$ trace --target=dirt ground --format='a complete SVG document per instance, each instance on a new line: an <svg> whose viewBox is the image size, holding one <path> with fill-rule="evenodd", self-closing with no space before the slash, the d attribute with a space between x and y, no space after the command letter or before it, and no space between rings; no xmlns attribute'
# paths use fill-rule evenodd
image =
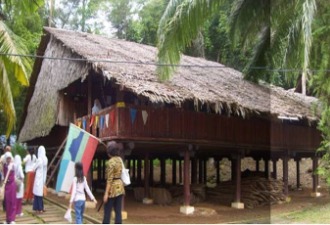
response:
<svg viewBox="0 0 330 225"><path fill-rule="evenodd" d="M296 189L296 177L295 162L291 161L289 164L289 183L290 187L289 196L291 200L287 203L278 204L259 207L252 209L235 209L230 207L230 205L224 205L220 203L213 202L208 199L194 205L195 211L193 215L185 215L180 212L180 203L174 203L167 205L156 205L158 204L148 205L144 204L135 200L132 187L126 187L125 205L123 210L127 212L127 219L123 220L123 223L130 224L205 224L228 223L286 223L286 221L280 221L276 220L277 216L292 212L303 210L319 205L328 204L330 199L328 190L321 178L320 183L320 187L318 191L323 195L317 198L311 197L312 177L310 172L311 164L311 160L307 159L301 161L301 170L300 175L302 188L299 190ZM101 222L103 215L103 207L99 212L98 210L103 194L101 190L95 194L99 202L96 209L87 209L85 214L98 220ZM59 197L54 194L49 194L48 197L63 205L67 206L69 201L63 197ZM221 166L222 176L222 181L229 179L230 174L226 174L227 169L223 169L230 166L224 161ZM248 159L242 163L242 170L248 168L254 171L255 163ZM281 161L278 164L278 179L282 179ZM263 166L261 162L261 171Z"/></svg>
<svg viewBox="0 0 330 225"><path fill-rule="evenodd" d="M180 208L180 204L172 204L164 206L158 205L146 205L140 202L134 200L132 191L128 189L125 201L125 210L129 217L122 223L131 224L205 224L228 223L272 223L272 221L276 221L276 216L278 215L305 209L318 205L329 203L329 195L326 189L319 189L323 196L316 198L310 197L311 190L307 189L290 191L291 202L280 204L269 206L258 207L253 209L234 209L227 205L223 205L212 203L207 201L194 205L195 209L195 213L192 215L184 215L179 212ZM99 212L97 209L101 201L102 194L100 192L97 196L99 202L96 209L87 209L85 214L99 220L101 223L103 215L103 207ZM68 200L63 197L59 197L53 194L49 194L48 197L63 205L68 206Z"/></svg>

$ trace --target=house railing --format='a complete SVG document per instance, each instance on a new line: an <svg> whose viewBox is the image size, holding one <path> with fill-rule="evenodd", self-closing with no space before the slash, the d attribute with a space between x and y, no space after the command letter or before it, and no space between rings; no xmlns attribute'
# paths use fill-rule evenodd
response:
<svg viewBox="0 0 330 225"><path fill-rule="evenodd" d="M149 141L155 140L159 141L188 142L212 142L231 145L244 146L259 148L260 147L283 148L311 149L315 150L319 145L321 138L319 131L312 127L274 122L270 123L269 120L254 118L246 119L234 116L230 117L211 113L190 111L176 108L159 108L143 106L128 105L122 102L116 104L102 110L94 116L88 115L78 118L75 122L80 127L103 140L118 139L129 139Z"/></svg>

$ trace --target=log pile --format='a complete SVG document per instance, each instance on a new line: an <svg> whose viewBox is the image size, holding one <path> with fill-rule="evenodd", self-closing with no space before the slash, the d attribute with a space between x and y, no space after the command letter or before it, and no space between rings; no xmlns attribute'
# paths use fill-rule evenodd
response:
<svg viewBox="0 0 330 225"><path fill-rule="evenodd" d="M150 195L149 197L153 200L155 204L166 205L171 203L172 201L172 197L169 191L165 188L157 188L151 187L150 190ZM143 198L145 197L144 188L142 187L136 187L132 190L134 190L134 197L136 201L138 201L142 202Z"/></svg>
<svg viewBox="0 0 330 225"><path fill-rule="evenodd" d="M241 202L243 202L246 208L253 208L264 205L277 204L281 203L285 201L285 196L283 193L283 182L271 178L267 179L263 177L248 177L242 178L241 195ZM210 188L206 191L208 199L219 203L226 204L231 204L234 200L236 187L234 182L229 181L227 182L222 182L215 188Z"/></svg>
<svg viewBox="0 0 330 225"><path fill-rule="evenodd" d="M190 192L191 190L190 197L190 204L194 205L195 204L204 201L206 198L206 189L204 184L192 184L190 187ZM169 188L169 192L171 193L173 200L174 203L184 204L184 191L183 186L173 186Z"/></svg>

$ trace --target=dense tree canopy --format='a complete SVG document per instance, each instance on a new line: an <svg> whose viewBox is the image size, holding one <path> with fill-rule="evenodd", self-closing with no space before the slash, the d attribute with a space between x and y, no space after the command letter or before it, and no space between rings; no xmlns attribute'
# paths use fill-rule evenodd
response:
<svg viewBox="0 0 330 225"><path fill-rule="evenodd" d="M1 120L0 125L0 131L8 136L15 127L17 118L16 115L16 109L21 113L22 109L24 96L21 91L29 84L29 76L31 71L32 61L30 58L19 56L33 53L39 42L39 38L42 27L41 12L38 11L39 7L43 5L43 1L39 0L29 0L25 1L15 0L2 1L0 5L0 13L1 17L0 22L0 50L1 54L0 63L0 77L2 81L0 85L0 100L2 104L0 106L0 116Z"/></svg>
<svg viewBox="0 0 330 225"><path fill-rule="evenodd" d="M140 0L57 0L52 24L56 27L88 32L113 34L119 38L159 47L158 60L159 64L179 64L181 54L198 55L239 70L245 74L246 78L256 82L263 80L287 88L295 87L297 79L308 82L311 93L319 98L323 106L323 112L319 127L325 137L320 150L324 153L323 168L319 171L330 178L330 73L330 30L329 26L330 16L330 5L327 0L279 0L275 1L265 0ZM0 0L0 46L2 55L0 61L0 77L3 82L0 87L0 99L3 103L0 107L0 131L9 133L15 124L17 111L18 118L22 110L26 89L21 90L23 86L28 84L32 58L11 56L7 54L33 54L40 41L43 26L48 24L49 7L44 0ZM159 72L161 79L167 79L176 67L162 66ZM113 28L106 28L105 23L111 23ZM101 19L96 14L104 15Z"/></svg>

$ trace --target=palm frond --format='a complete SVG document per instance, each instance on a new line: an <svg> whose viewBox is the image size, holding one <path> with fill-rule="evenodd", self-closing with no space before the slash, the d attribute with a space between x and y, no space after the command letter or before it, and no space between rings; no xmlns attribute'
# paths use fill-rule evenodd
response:
<svg viewBox="0 0 330 225"><path fill-rule="evenodd" d="M252 81L257 83L259 79L264 79L262 80L270 81L270 77L268 71L264 69L268 64L267 52L269 52L270 42L270 29L269 27L265 27L263 31L261 33L257 41L258 44L254 46L253 52L248 64L246 66L243 72L245 74L245 78Z"/></svg>
<svg viewBox="0 0 330 225"><path fill-rule="evenodd" d="M0 87L1 85L0 92L0 98L2 102L1 107L4 113L6 119L7 125L6 136L8 137L10 133L13 128L16 121L16 115L13 100L10 84L9 80L8 79L8 75L4 64L2 60L0 60Z"/></svg>
<svg viewBox="0 0 330 225"><path fill-rule="evenodd" d="M309 65L309 56L312 43L312 24L314 17L314 16L316 9L316 1L314 0L305 0L302 4L302 12L300 20L301 20L303 34L304 50L304 57L303 70L307 69Z"/></svg>
<svg viewBox="0 0 330 225"><path fill-rule="evenodd" d="M31 64L28 58L17 56L15 55L23 55L28 52L18 37L6 26L4 22L0 20L0 53L9 55L2 55L8 59L7 63L3 65L7 68L9 67L14 68L13 73L16 78L22 85L27 86L29 85L29 74L31 70Z"/></svg>
<svg viewBox="0 0 330 225"><path fill-rule="evenodd" d="M221 0L171 0L168 4L166 9L160 21L158 31L158 63L161 65L157 67L157 71L161 80L168 79L175 68L173 65L179 63L182 51L185 47L190 45L192 40L197 36L200 28L204 23L219 7Z"/></svg>
<svg viewBox="0 0 330 225"><path fill-rule="evenodd" d="M253 41L255 36L262 31L265 26L270 26L269 22L270 12L270 0L235 0L232 4L230 19L229 21L230 33L234 46L240 40L243 44Z"/></svg>

